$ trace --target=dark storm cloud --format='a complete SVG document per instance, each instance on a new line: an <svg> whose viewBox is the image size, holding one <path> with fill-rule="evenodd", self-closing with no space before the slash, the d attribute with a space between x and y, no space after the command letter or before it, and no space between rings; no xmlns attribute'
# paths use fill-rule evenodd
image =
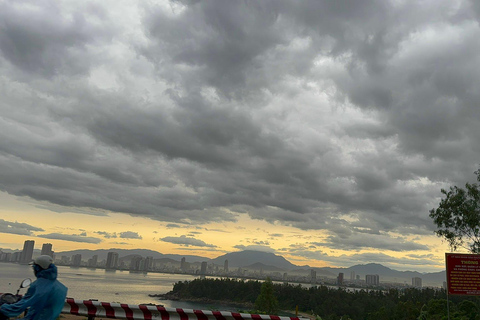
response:
<svg viewBox="0 0 480 320"><path fill-rule="evenodd" d="M102 242L102 240L98 238L92 237L88 237L85 233L77 234L65 234L55 233L52 233L48 234L43 234L37 235L37 237L49 239L52 239L68 241L84 243L88 243L97 244L101 242Z"/></svg>
<svg viewBox="0 0 480 320"><path fill-rule="evenodd" d="M5 219L0 219L0 233L5 233L23 235L33 235L32 231L33 232L38 231L44 231L44 229L38 228L25 223L14 222L3 220Z"/></svg>
<svg viewBox="0 0 480 320"><path fill-rule="evenodd" d="M96 41L108 41L109 31L108 25L102 25L102 9L92 4L80 9L88 9L83 12L79 10L66 15L59 3L47 0L32 6L31 3L25 2L6 1L0 4L0 50L4 58L28 76L51 77L55 75L71 75L87 72L93 61L86 58L87 45L94 45Z"/></svg>
<svg viewBox="0 0 480 320"><path fill-rule="evenodd" d="M172 223L166 227L189 226L212 221L235 221L237 213L245 213L255 218L305 229L327 229L331 235L325 245L339 249L343 243L359 248L380 248L392 250L426 250L425 246L389 234L431 234L433 227L427 211L438 203L439 189L451 183L464 185L478 165L480 130L480 92L475 88L480 79L478 6L475 2L353 1L206 1L180 1L110 6L106 3L4 2L0 5L0 110L0 190L19 196L27 196L44 204L94 212L122 212Z"/></svg>

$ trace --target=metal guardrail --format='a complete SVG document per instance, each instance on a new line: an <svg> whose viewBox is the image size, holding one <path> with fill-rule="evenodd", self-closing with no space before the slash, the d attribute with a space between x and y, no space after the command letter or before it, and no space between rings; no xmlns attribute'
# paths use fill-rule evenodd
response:
<svg viewBox="0 0 480 320"><path fill-rule="evenodd" d="M116 319L139 320L301 320L297 317L283 317L272 315L266 315L250 314L221 311L195 310L191 309L169 308L151 305L134 305L115 303L110 303L86 300L75 300L70 298L66 300L62 313L83 316L87 316L89 320L93 320L96 317L100 317Z"/></svg>

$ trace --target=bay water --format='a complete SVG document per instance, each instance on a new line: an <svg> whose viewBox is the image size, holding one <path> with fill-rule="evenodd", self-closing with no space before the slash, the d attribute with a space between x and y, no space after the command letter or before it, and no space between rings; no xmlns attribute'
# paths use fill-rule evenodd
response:
<svg viewBox="0 0 480 320"><path fill-rule="evenodd" d="M149 294L163 294L172 290L175 282L192 280L198 277L192 275L159 273L135 273L127 271L81 268L75 268L64 266L58 266L58 280L68 287L67 296L76 300L83 300L96 299L101 302L111 302L137 305L150 303L166 307L175 308L209 310L238 311L236 306L221 304L214 304L165 300L160 300L155 297L150 297ZM11 263L0 263L0 292L6 292L15 293L23 279L29 278L36 280L31 266ZM19 293L24 294L27 289L22 289Z"/></svg>

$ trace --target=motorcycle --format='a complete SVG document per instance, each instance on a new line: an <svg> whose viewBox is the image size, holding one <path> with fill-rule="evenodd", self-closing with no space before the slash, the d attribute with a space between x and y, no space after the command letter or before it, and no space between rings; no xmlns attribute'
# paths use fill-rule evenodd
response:
<svg viewBox="0 0 480 320"><path fill-rule="evenodd" d="M31 279L27 278L22 281L16 293L15 294L9 293L3 293L0 297L0 306L3 304L11 304L15 303L20 300L22 296L19 293L22 288L27 288L32 283Z"/></svg>

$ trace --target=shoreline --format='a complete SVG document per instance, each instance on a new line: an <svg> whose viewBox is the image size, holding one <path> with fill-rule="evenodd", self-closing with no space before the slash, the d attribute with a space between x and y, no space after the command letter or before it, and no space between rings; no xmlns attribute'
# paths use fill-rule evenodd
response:
<svg viewBox="0 0 480 320"><path fill-rule="evenodd" d="M217 304L225 306L230 306L239 309L251 310L254 309L254 303L246 302L240 302L228 300L217 300L206 298L180 298L175 294L170 292L163 294L149 294L148 296L153 298L157 298L161 305L162 300L178 301L205 304L209 304L213 305Z"/></svg>

